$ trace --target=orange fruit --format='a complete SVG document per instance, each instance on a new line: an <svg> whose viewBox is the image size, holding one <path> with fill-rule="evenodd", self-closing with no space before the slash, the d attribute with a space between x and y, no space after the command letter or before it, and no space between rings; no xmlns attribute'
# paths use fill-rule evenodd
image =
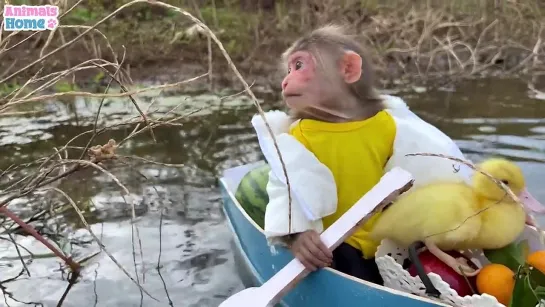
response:
<svg viewBox="0 0 545 307"><path fill-rule="evenodd" d="M541 250L529 254L526 260L528 264L532 266L536 269L545 274L545 250Z"/></svg>
<svg viewBox="0 0 545 307"><path fill-rule="evenodd" d="M510 302L515 282L515 273L507 267L501 264L494 264L489 264L483 267L476 278L476 284L478 292L482 294L486 293L496 298L503 305L507 306Z"/></svg>

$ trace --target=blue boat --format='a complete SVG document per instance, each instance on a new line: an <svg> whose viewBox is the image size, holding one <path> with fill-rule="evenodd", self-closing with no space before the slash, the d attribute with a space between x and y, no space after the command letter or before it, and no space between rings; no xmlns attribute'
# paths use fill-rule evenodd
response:
<svg viewBox="0 0 545 307"><path fill-rule="evenodd" d="M268 245L262 228L252 220L242 207L235 197L235 192L243 176L252 169L265 163L261 162L249 164L227 169L219 180L223 199L223 210L234 237L232 244L237 269L245 287L260 286L269 279L293 259L292 254L284 248L277 246L274 254ZM308 306L316 307L325 306L361 306L384 307L425 307L450 306L429 299L413 295L360 280L330 268L325 268L310 274L285 296L279 306L303 307Z"/></svg>

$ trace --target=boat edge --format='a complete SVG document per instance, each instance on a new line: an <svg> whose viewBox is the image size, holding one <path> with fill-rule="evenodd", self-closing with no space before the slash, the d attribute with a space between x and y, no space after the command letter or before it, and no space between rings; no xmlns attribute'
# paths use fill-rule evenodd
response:
<svg viewBox="0 0 545 307"><path fill-rule="evenodd" d="M357 278L349 275L328 267L322 268L329 271L332 273L358 283L380 291L385 291L397 296L401 296L409 299L421 301L426 303L435 304L438 306L451 307L451 306L444 303L427 298L414 295L401 291L383 286L377 285ZM260 232L264 235L264 230L252 220L239 203L234 194L229 188L228 182L224 175L218 179L220 184L235 206L250 223ZM246 264L259 282L262 283L264 282L258 274L250 260L249 260L242 247L237 234L227 213L225 208L225 204L222 205L222 210L225 215L229 225L230 229L233 234L233 238ZM281 301L282 306L289 306L282 302Z"/></svg>

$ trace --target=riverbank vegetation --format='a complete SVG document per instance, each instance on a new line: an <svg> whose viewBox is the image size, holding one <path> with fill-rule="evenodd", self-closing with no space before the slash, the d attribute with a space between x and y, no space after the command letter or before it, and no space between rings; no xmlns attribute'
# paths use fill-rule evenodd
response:
<svg viewBox="0 0 545 307"><path fill-rule="evenodd" d="M439 82L492 74L506 76L535 76L543 73L545 57L544 43L545 5L541 1L519 0L441 1L437 0L387 1L365 0L324 1L310 0L293 1L278 0L171 0L165 2L187 11L201 20L216 34L235 64L247 78L263 84L278 84L279 75L277 59L284 48L299 35L327 22L340 22L348 25L368 48L384 87L401 82ZM97 31L91 31L69 47L44 61L44 70L65 69L93 57L114 61L108 42L117 56L126 51L124 64L135 81L163 81L177 77L207 71L211 61L214 68L212 73L217 81L232 80L233 75L226 67L226 61L214 43L210 62L206 35L191 20L167 7L153 4L154 1L142 1L125 7L96 27ZM62 28L52 37L46 32L35 35L3 55L2 66L18 60L9 70L14 71L26 64L26 60L52 50L80 34L85 30L130 1L123 0L90 0L77 5L61 19ZM103 73L86 71L77 73L85 82L96 82L104 77ZM12 46L30 33L22 33L13 37L6 45ZM75 1L62 1L65 12ZM34 74L39 66L35 66L26 74ZM25 3L21 0L12 3Z"/></svg>

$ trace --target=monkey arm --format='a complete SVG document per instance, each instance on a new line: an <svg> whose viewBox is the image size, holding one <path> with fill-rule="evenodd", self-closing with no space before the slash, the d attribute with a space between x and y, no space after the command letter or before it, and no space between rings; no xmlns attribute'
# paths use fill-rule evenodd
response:
<svg viewBox="0 0 545 307"><path fill-rule="evenodd" d="M266 119L275 135L276 141L283 159L281 163L274 143L263 120L259 115L255 115L252 120L252 124L257 133L259 144L264 155L271 168L267 190L269 198L265 213L265 234L270 244L285 242L286 236L308 230L323 231L322 218L335 212L337 208L337 187L332 173L329 168L320 162L312 152L307 149L304 145L291 135L287 133L290 123L285 113L277 111L265 112ZM288 174L290 193L288 195L288 182L285 178L284 165ZM291 207L289 201L291 193ZM291 213L291 226L290 223L290 211Z"/></svg>
<svg viewBox="0 0 545 307"><path fill-rule="evenodd" d="M309 230L314 230L320 233L323 231L323 224L321 219L312 220L307 217L303 211L302 207L294 196L294 192L292 189L291 210L291 225L289 225L290 217L290 211L288 191L286 184L279 179L272 170L269 173L269 181L267 185L267 193L270 198L265 211L264 226L265 235L270 245L288 245L292 234L300 233ZM288 173L291 180L293 178L292 173ZM293 184L290 179L290 187L293 188Z"/></svg>

